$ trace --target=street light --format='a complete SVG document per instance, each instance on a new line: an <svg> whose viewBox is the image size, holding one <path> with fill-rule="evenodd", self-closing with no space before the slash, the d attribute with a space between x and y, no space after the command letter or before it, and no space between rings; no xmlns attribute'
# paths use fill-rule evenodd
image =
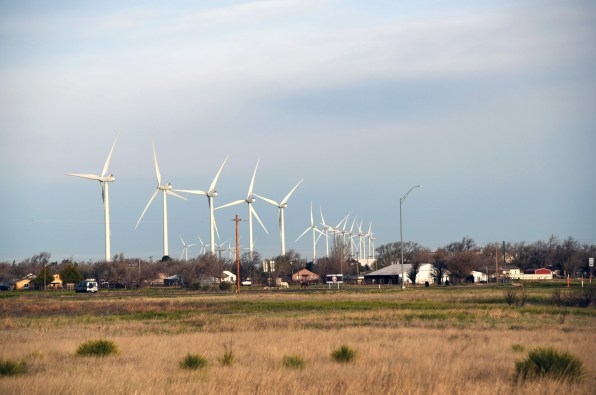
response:
<svg viewBox="0 0 596 395"><path fill-rule="evenodd" d="M401 261L401 273L402 285L402 289L405 289L404 265L403 250L403 243L402 220L402 204L413 189L422 187L422 185L416 185L412 187L411 187L408 191L404 196L400 198L400 239Z"/></svg>

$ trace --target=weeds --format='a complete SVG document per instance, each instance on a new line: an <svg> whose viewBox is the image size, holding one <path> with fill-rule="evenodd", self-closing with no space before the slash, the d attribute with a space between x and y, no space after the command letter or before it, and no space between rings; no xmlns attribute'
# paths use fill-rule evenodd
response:
<svg viewBox="0 0 596 395"><path fill-rule="evenodd" d="M91 356L102 357L118 353L118 349L116 345L113 341L105 340L90 340L80 345L77 350L76 354L82 356Z"/></svg>
<svg viewBox="0 0 596 395"><path fill-rule="evenodd" d="M225 366L229 366L233 365L235 358L232 348L230 343L229 347L228 345L224 345L224 352L218 359L218 360L220 364Z"/></svg>
<svg viewBox="0 0 596 395"><path fill-rule="evenodd" d="M527 292L523 285L519 288L513 288L515 287L508 288L505 292L505 300L509 306L513 305L524 306L527 300Z"/></svg>
<svg viewBox="0 0 596 395"><path fill-rule="evenodd" d="M526 359L516 362L515 367L515 372L513 378L515 382L545 377L560 381L566 380L574 382L580 382L584 375L583 366L582 362L576 357L566 352L561 353L552 348L538 348L529 352Z"/></svg>
<svg viewBox="0 0 596 395"><path fill-rule="evenodd" d="M207 358L201 355L195 354L187 354L184 359L181 360L179 364L182 369L195 370L200 368L204 368L208 366L208 362Z"/></svg>
<svg viewBox="0 0 596 395"><path fill-rule="evenodd" d="M347 363L353 360L356 356L356 351L352 349L345 345L343 345L338 349L332 351L331 356L334 361L341 363Z"/></svg>
<svg viewBox="0 0 596 395"><path fill-rule="evenodd" d="M525 348L524 347L523 345L519 344L513 344L512 346L512 350L516 352L523 352Z"/></svg>
<svg viewBox="0 0 596 395"><path fill-rule="evenodd" d="M24 374L26 371L26 366L25 362L21 361L22 362L17 362L10 360L0 360L0 376L10 376Z"/></svg>
<svg viewBox="0 0 596 395"><path fill-rule="evenodd" d="M295 355L286 355L283 357L282 364L283 366L288 368L297 369L302 369L304 368L306 364L304 360L304 359L299 356Z"/></svg>

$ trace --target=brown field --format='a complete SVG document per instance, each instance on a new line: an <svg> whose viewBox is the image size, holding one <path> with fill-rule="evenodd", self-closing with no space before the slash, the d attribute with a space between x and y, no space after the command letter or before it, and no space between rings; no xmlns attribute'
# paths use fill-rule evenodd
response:
<svg viewBox="0 0 596 395"><path fill-rule="evenodd" d="M549 304L550 290L528 289L528 302L524 307L505 304L503 289L471 287L444 289L383 289L346 287L340 291L321 289L259 292L253 289L239 294L192 292L174 290L104 291L96 295L80 295L69 292L29 292L0 296L0 360L26 361L27 373L19 376L0 376L0 394L183 394L190 393L213 394L374 394L593 394L596 387L596 312L594 308L555 307ZM586 373L583 381L576 384L547 380L514 384L511 379L515 362L523 358L531 348L546 346L570 353L582 360ZM113 340L119 348L119 354L102 358L76 356L76 350L81 343L94 339ZM179 363L188 353L206 356L209 367L196 370L181 369ZM343 344L358 352L356 359L348 363L336 363L329 354ZM306 363L302 370L282 366L283 357L298 356ZM219 361L226 349L233 351L233 366L222 365Z"/></svg>

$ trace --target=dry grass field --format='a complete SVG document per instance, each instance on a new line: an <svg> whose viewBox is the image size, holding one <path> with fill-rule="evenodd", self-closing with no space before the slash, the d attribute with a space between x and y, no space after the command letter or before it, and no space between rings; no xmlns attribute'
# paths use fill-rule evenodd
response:
<svg viewBox="0 0 596 395"><path fill-rule="evenodd" d="M0 359L26 362L26 374L0 377L0 393L5 394L221 394L529 394L593 394L596 387L596 312L594 308L557 307L550 304L550 289L528 289L528 300L525 306L511 306L506 303L502 287L464 287L416 289L346 287L339 291L326 289L257 291L251 288L238 294L172 290L105 291L96 295L76 294L69 292L33 292L0 294ZM573 354L583 362L586 373L583 382L573 383L545 379L515 384L511 379L516 361L524 358L530 349L547 346ZM93 339L111 340L118 346L119 354L105 357L86 357L75 354L79 345ZM182 369L179 364L189 353L204 356L208 361L208 367L194 370ZM344 344L358 353L352 362L338 363L331 358L331 352ZM305 362L303 367L284 366L283 359L290 356ZM227 350L234 357L231 364L220 363Z"/></svg>

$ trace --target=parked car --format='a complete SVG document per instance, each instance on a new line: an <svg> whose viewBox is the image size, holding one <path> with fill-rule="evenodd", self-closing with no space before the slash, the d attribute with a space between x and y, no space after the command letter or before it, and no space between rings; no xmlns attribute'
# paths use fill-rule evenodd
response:
<svg viewBox="0 0 596 395"><path fill-rule="evenodd" d="M241 282L242 287L243 286L251 286L252 284L252 282L250 278L248 278L246 279Z"/></svg>
<svg viewBox="0 0 596 395"><path fill-rule="evenodd" d="M98 292L98 283L96 280L92 279L87 279L76 284L75 288L75 292L78 293L82 292L84 293L88 292L93 293Z"/></svg>

